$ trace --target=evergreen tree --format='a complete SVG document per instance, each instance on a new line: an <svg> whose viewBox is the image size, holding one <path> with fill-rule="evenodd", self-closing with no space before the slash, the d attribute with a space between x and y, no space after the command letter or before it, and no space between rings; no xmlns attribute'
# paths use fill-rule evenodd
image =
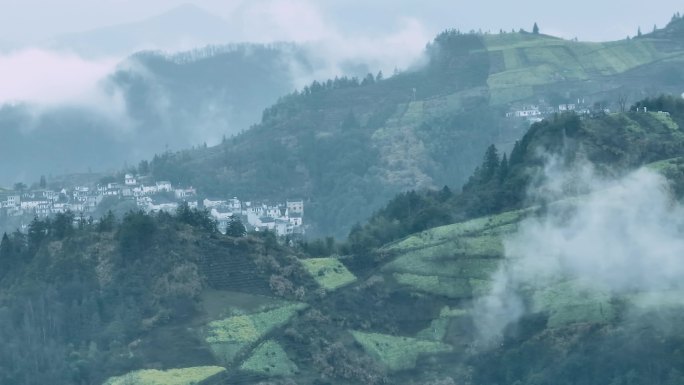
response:
<svg viewBox="0 0 684 385"><path fill-rule="evenodd" d="M138 168L138 174L141 175L146 176L144 175L149 175L150 171L150 166L148 161L147 160L143 160L139 163Z"/></svg>
<svg viewBox="0 0 684 385"><path fill-rule="evenodd" d="M512 166L517 165L522 163L524 153L523 146L520 141L516 140L514 144L513 151L512 149L510 159L508 163L509 167Z"/></svg>
<svg viewBox="0 0 684 385"><path fill-rule="evenodd" d="M14 248L10 239L6 232L4 233L1 241L0 242L0 279L4 276L11 267L13 263L14 255L13 251Z"/></svg>
<svg viewBox="0 0 684 385"><path fill-rule="evenodd" d="M499 181L503 181L506 177L508 173L509 166L506 153L503 154L499 167L498 173Z"/></svg>
<svg viewBox="0 0 684 385"><path fill-rule="evenodd" d="M535 34L539 34L539 28L536 22L535 22L533 26L532 33Z"/></svg>
<svg viewBox="0 0 684 385"><path fill-rule="evenodd" d="M40 246L42 242L46 237L48 232L49 226L47 222L41 221L38 217L34 217L34 218L28 227L28 248L31 255L35 254Z"/></svg>
<svg viewBox="0 0 684 385"><path fill-rule="evenodd" d="M226 235L234 237L243 237L246 233L246 229L241 220L237 216L233 216L229 223L226 231Z"/></svg>
<svg viewBox="0 0 684 385"><path fill-rule="evenodd" d="M642 35L642 33L640 27L639 28L638 26L637 37L641 37Z"/></svg>
<svg viewBox="0 0 684 385"><path fill-rule="evenodd" d="M42 189L46 188L47 182L46 184L46 179L44 175L41 175L39 183L40 188L42 188Z"/></svg>
<svg viewBox="0 0 684 385"><path fill-rule="evenodd" d="M55 238L62 239L69 236L73 234L74 230L73 223L75 216L70 210L65 213L58 213L55 217L51 224L52 232ZM84 222L82 220L80 223Z"/></svg>
<svg viewBox="0 0 684 385"><path fill-rule="evenodd" d="M500 160L496 146L492 144L487 148L481 168L481 182L487 182L493 178L497 174L500 164Z"/></svg>
<svg viewBox="0 0 684 385"><path fill-rule="evenodd" d="M108 211L104 216L100 218L97 229L100 232L112 231L116 222L116 218L111 210L108 210Z"/></svg>
<svg viewBox="0 0 684 385"><path fill-rule="evenodd" d="M13 187L13 190L18 192L21 193L27 188L26 184L25 184L21 182L17 182L19 183L15 183Z"/></svg>

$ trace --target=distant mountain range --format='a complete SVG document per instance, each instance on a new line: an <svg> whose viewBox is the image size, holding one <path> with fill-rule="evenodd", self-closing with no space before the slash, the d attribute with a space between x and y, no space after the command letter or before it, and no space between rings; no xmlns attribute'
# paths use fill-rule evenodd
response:
<svg viewBox="0 0 684 385"><path fill-rule="evenodd" d="M228 22L194 5L186 4L172 9L162 14L137 22L110 26L77 33L72 33L58 36L44 43L45 48L70 51L86 57L121 57L137 51L148 49L155 49L169 51L177 51L186 50L211 44L225 44L234 40L234 32Z"/></svg>
<svg viewBox="0 0 684 385"><path fill-rule="evenodd" d="M77 105L46 107L23 104L8 104L0 107L0 130L5 135L0 144L0 160L14 165L0 169L0 183L7 185L19 180L31 181L36 175L111 169L120 169L126 161L131 162L150 157L153 153L184 148L209 142L218 143L223 135L230 136L246 129L260 118L263 109L294 89L295 84L290 65L310 66L298 46L288 44L267 46L245 44L233 46L210 47L176 55L151 52L138 53L125 60L100 86L102 92L111 97L111 103L120 98L124 110L121 115L112 116L108 111L114 108L107 105L94 108ZM49 149L59 149L59 156Z"/></svg>

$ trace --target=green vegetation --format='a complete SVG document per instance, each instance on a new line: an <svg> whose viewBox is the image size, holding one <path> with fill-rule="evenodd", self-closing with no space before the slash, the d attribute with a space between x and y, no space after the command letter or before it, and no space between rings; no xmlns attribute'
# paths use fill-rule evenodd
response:
<svg viewBox="0 0 684 385"><path fill-rule="evenodd" d="M252 354L240 367L241 370L257 373L268 376L290 376L296 374L298 370L297 366L290 360L280 344L273 340L269 340L262 343L254 349Z"/></svg>
<svg viewBox="0 0 684 385"><path fill-rule="evenodd" d="M507 225L516 223L530 212L528 210L520 210L516 211L511 211L500 214L473 219L471 220L433 228L429 230L414 234L398 242L387 245L382 250L390 251L405 252L413 249L417 247L424 248L432 246L436 246L453 239L457 237L480 233L497 228L503 228ZM505 230L511 231L510 227Z"/></svg>
<svg viewBox="0 0 684 385"><path fill-rule="evenodd" d="M630 40L602 43L589 43L564 40L548 36L533 34L516 33L512 34L487 35L483 37L490 55L503 57L503 64L499 70L493 73L488 79L493 104L503 104L531 96L534 92L531 87L571 81L581 81L593 78L597 75L606 76L619 75L637 67L679 55L681 52L667 52L660 49L654 40Z"/></svg>
<svg viewBox="0 0 684 385"><path fill-rule="evenodd" d="M0 242L0 334L7 349L0 349L0 384L17 384L19 377L24 384L45 384L102 383L109 377L143 368L159 367L174 368L207 366L217 362L195 329L213 315L222 316L224 312L267 311L275 320L249 318L250 325L259 334L270 328L269 323L280 322L280 317L288 318L299 305L281 306L289 298L302 286L292 284L293 274L303 275L295 251L259 234L238 238L222 236L206 225L209 221L202 211L189 210L178 214L130 212L120 219L112 215L97 223L83 222L74 228L72 213L59 214L53 218L32 220L27 234L19 232L3 235ZM234 295L229 302L219 295L202 295L209 288L216 292L237 287L251 293L252 307L236 303L244 299ZM225 307L220 310L205 311L200 303L203 299ZM278 282L289 285L290 290L281 291L270 283L272 277L279 277ZM27 303L36 304L38 310L27 307Z"/></svg>
<svg viewBox="0 0 684 385"><path fill-rule="evenodd" d="M410 191L462 185L471 174L484 150L491 144L510 154L511 147L528 127L528 123L504 117L508 109L545 100L552 107L581 98L613 111L620 110L630 97L645 93L680 91L683 50L676 37L663 35L605 43L590 43L564 40L532 33L470 34L449 30L435 37L426 50L428 62L424 67L389 77L345 78L313 83L302 90L282 98L264 112L261 122L251 129L216 147L158 155L149 166L155 178L194 186L210 195L232 190L236 195L278 199L284 195L311 198L306 215L313 226L309 234L343 237L354 224L362 221L398 193ZM416 201L416 207L423 215L408 215L399 223L378 221L377 225L388 231L372 231L375 239L366 251L403 236L447 223L490 214L493 208L463 214L438 210L439 205ZM509 182L498 196L481 198L491 203L519 201L518 187L525 184ZM423 195L425 200L443 203L440 197Z"/></svg>
<svg viewBox="0 0 684 385"><path fill-rule="evenodd" d="M206 384L206 381L226 371L224 367L210 366L196 367L181 369L174 369L162 371L158 370L141 370L132 372L123 376L113 377L107 380L103 385L127 385L131 384L140 385L199 385Z"/></svg>
<svg viewBox="0 0 684 385"><path fill-rule="evenodd" d="M285 324L295 315L297 311L304 309L308 305L304 304L290 304L268 311L252 314L233 316L225 319L210 322L207 326L204 339L212 348L215 354L222 362L230 363L240 351L256 342L272 330Z"/></svg>
<svg viewBox="0 0 684 385"><path fill-rule="evenodd" d="M540 312L545 312L549 313L548 326L554 328L573 323L608 323L614 320L617 315L616 306L610 294L587 289L582 287L582 283L577 281L567 281L548 286L542 290L533 293L533 311Z"/></svg>
<svg viewBox="0 0 684 385"><path fill-rule="evenodd" d="M369 333L357 331L351 331L352 334L357 342L362 345L365 350L383 364L391 371L404 370L414 368L418 357L425 354L432 354L450 352L452 347L442 343L414 338L388 335L376 333Z"/></svg>
<svg viewBox="0 0 684 385"><path fill-rule="evenodd" d="M287 301L277 298L269 296L233 291L207 289L200 294L202 309L209 319L215 320L222 319L237 315L241 315L257 313L267 311L287 305Z"/></svg>
<svg viewBox="0 0 684 385"><path fill-rule="evenodd" d="M525 315L502 330L502 338L490 346L479 340L476 300L491 289L491 277L503 260L503 238L517 230L520 220L581 201L578 190L559 204L558 196L526 197L530 187L542 182L546 154L553 154L564 167L588 159L600 174L618 175L649 164L668 176L680 198L684 189L684 102L678 97L647 98L625 113L608 114L598 107L592 115L561 114L532 125L524 136L504 116L508 106L495 106L506 101L534 102L539 97L565 102L572 97L612 97L631 85L677 79L681 60L662 60L665 42L648 35L631 42L586 44L526 33L483 35L446 31L427 47L429 61L423 68L382 80L382 76L316 82L265 110L261 124L215 147L164 153L148 164L153 177L195 186L204 193L270 198L302 197L319 233L339 235L374 210L370 220L353 228L345 244L332 238L300 241L276 238L270 233L246 234L237 222L230 237L219 234L205 211L182 207L176 215L133 212L120 216L106 214L99 223L85 222L74 228L72 213L31 222L26 233L3 234L0 245L0 383L9 385L100 384L106 381L140 382L149 377L168 383L186 378L178 372L149 371L145 368L198 368L218 362L226 365L225 382L288 381L294 376L303 384L449 384L453 383L537 385L564 382L575 385L680 384L684 365L684 313L677 293L666 293L655 302L648 292L621 297L584 289L580 282L561 281L521 293ZM340 254L344 259L318 257Z"/></svg>
<svg viewBox="0 0 684 385"><path fill-rule="evenodd" d="M316 281L320 285L327 290L334 290L355 281L356 277L336 258L313 258L301 260L301 263L309 273Z"/></svg>
<svg viewBox="0 0 684 385"><path fill-rule="evenodd" d="M471 314L466 309L452 308L445 306L440 312L439 317L430 322L428 327L417 333L416 337L420 339L440 341L443 341L447 334L450 323L452 320L467 317Z"/></svg>

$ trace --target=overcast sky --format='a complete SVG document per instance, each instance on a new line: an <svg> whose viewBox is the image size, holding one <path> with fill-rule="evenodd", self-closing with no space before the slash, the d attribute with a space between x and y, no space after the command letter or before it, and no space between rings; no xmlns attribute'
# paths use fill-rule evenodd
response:
<svg viewBox="0 0 684 385"><path fill-rule="evenodd" d="M649 32L654 24L663 27L675 11L684 11L684 4L676 0L656 0L644 1L630 0L612 1L576 0L565 2L542 0L468 0L428 0L412 1L388 0L107 0L0 0L0 41L23 43L37 42L63 33L78 32L99 27L141 20L161 13L184 3L195 4L242 27L242 32L226 40L266 40L272 38L269 29L278 31L280 39L309 40L315 38L319 30L327 30L332 26L338 32L351 35L387 34L404 27L407 23L418 26L431 35L446 28L458 28L464 31L481 29L494 31L524 28L529 30L534 22L538 23L543 32L567 38L596 41L620 39L635 34L638 26ZM264 17L268 22L247 20L256 16Z"/></svg>

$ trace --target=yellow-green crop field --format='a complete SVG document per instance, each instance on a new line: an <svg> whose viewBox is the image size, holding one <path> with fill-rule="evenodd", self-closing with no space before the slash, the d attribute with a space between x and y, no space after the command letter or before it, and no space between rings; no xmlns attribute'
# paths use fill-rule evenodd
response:
<svg viewBox="0 0 684 385"><path fill-rule="evenodd" d="M240 366L240 370L256 373L267 376L290 376L296 374L298 370L297 366L291 361L279 343L273 340L269 340L262 343L253 351L251 356Z"/></svg>
<svg viewBox="0 0 684 385"><path fill-rule="evenodd" d="M103 385L200 385L205 381L226 371L226 368L215 366L204 366L202 367L196 367L180 369L173 369L164 371L156 370L140 370L132 372L122 376L113 377L107 380Z"/></svg>
<svg viewBox="0 0 684 385"><path fill-rule="evenodd" d="M531 210L517 210L496 215L478 218L463 222L437 227L412 235L397 242L392 243L384 247L381 251L390 252L397 252L401 253L416 249L423 249L465 236L470 236L479 235L488 230L493 230L505 225L515 224L529 214Z"/></svg>
<svg viewBox="0 0 684 385"><path fill-rule="evenodd" d="M533 312L546 312L549 316L548 327L558 327L569 324L576 323L607 323L613 320L616 316L617 311L612 301L612 297L609 293L584 287L580 281L570 280L551 285L532 293Z"/></svg>
<svg viewBox="0 0 684 385"><path fill-rule="evenodd" d="M207 325L205 333L205 340L211 347L215 355L224 363L230 363L240 351L255 343L270 331L287 323L299 310L304 309L307 304L291 304L267 311L251 314L233 316L225 319L211 322Z"/></svg>
<svg viewBox="0 0 684 385"><path fill-rule="evenodd" d="M327 290L333 290L346 285L355 281L356 277L336 258L314 258L301 260L303 266L319 285Z"/></svg>
<svg viewBox="0 0 684 385"><path fill-rule="evenodd" d="M409 287L415 291L454 298L469 298L486 293L489 288L489 278L498 269L504 254L502 239L505 235L512 233L517 229L517 223L531 212L531 209L504 213L431 229L414 235L385 247L383 251L395 255L394 259L383 266L382 271L392 275L396 283Z"/></svg>
<svg viewBox="0 0 684 385"><path fill-rule="evenodd" d="M410 369L416 367L416 362L419 356L425 354L429 354L444 353L452 351L452 346L439 342L408 337L397 336L375 333L369 333L357 331L351 331L352 334L357 342L363 346L364 350L391 371Z"/></svg>

